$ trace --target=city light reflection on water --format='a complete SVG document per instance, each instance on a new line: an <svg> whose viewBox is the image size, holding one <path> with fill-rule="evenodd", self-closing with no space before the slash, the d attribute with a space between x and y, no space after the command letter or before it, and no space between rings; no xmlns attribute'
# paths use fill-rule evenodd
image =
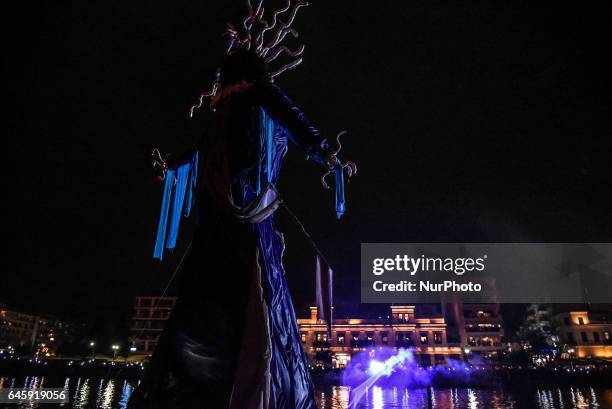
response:
<svg viewBox="0 0 612 409"><path fill-rule="evenodd" d="M426 388L412 389L394 387L384 388L375 385L366 390L361 402L350 407L351 388L344 386L328 386L317 389L317 398L320 409L400 409L419 409L428 408L428 399L432 408L447 409L520 409L524 408L557 409L612 408L612 388L604 389L589 387L540 388L529 391L523 389L511 390L500 388L430 388L430 395ZM7 377L0 377L0 388L21 387L36 389L44 387L62 388L68 392L70 403L52 405L48 404L42 405L30 404L16 405L0 404L0 408L27 408L31 409L57 407L68 409L125 409L132 393L138 382L108 379L65 378L61 379L47 379L43 377L29 377L18 379Z"/></svg>

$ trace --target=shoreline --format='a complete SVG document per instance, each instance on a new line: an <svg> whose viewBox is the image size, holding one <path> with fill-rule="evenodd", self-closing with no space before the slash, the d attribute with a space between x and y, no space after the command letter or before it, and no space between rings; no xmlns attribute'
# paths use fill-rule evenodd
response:
<svg viewBox="0 0 612 409"><path fill-rule="evenodd" d="M612 387L612 367L580 368L497 368L477 368L464 372L451 370L433 371L426 368L408 373L397 372L389 376L380 377L376 384L381 386L421 388L431 386L443 388L465 387L488 388L506 388L518 385L522 387L575 386ZM21 360L0 361L0 377L23 379L36 376L51 378L89 378L137 381L143 377L146 367L136 363L117 362L113 363L99 363L87 365L70 361L52 360L33 362ZM350 376L341 370L325 370L315 369L311 371L314 386L345 386L358 385L368 379L367 375L362 374Z"/></svg>

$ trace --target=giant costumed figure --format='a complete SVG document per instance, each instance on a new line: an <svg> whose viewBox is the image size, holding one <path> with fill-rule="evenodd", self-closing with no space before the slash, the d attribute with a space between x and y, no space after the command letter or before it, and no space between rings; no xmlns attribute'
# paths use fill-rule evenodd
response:
<svg viewBox="0 0 612 409"><path fill-rule="evenodd" d="M144 379L131 398L129 408L148 408L316 409L313 388L282 263L283 235L274 228L273 214L284 203L275 187L288 142L292 142L309 158L324 166L323 186L327 188L326 175L335 175L336 211L339 218L344 211L344 172L350 177L356 172L355 164L338 159L340 134L333 143L339 145L335 150L297 107L273 81L278 75L301 64L304 45L293 51L282 43L286 37L298 38L291 26L299 9L308 3L288 0L283 8L275 11L266 19L263 0L254 5L248 2L249 12L239 29L228 25L227 55L215 78L211 91L203 94L190 111L190 117L207 104L212 110L212 120L197 149L184 155L166 158L154 149L154 163L162 169L165 186L154 256L161 260L165 249L174 249L181 217L190 213L194 198L198 205L199 222L183 263L178 302L167 323ZM319 252L317 256L317 298L323 318L331 323L331 270ZM269 64L287 57L296 58L275 70L269 69Z"/></svg>

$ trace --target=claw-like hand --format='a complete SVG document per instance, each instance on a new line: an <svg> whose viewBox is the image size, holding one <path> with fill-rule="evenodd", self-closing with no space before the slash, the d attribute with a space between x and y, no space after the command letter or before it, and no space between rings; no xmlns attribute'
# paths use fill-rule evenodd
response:
<svg viewBox="0 0 612 409"><path fill-rule="evenodd" d="M167 163L163 158L160 152L157 148L154 148L151 153L152 159L152 165L155 170L161 170L161 174L156 177L160 181L164 181L166 176L167 169Z"/></svg>
<svg viewBox="0 0 612 409"><path fill-rule="evenodd" d="M340 131L336 137L337 149L329 154L325 157L326 164L328 168L326 172L322 175L321 180L322 185L326 189L330 188L326 181L327 176L335 171L343 172L346 167L347 171L347 174L349 178L357 173L357 167L355 163L350 161L341 162L337 156L342 148L340 141L340 137L346 134L348 131Z"/></svg>

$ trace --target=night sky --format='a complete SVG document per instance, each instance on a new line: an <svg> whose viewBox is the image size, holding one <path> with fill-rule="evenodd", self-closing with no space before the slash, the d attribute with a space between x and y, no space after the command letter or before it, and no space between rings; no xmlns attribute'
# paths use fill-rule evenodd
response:
<svg viewBox="0 0 612 409"><path fill-rule="evenodd" d="M348 210L341 222L335 219L332 193L322 189L318 180L322 172L290 146L279 189L331 262L336 273L336 305L340 311L354 311L359 305L359 250L361 242L591 242L612 240L612 202L610 198L610 45L606 12L576 5L536 5L526 1L503 5L474 0L469 7L435 1L412 2L314 1L298 15L295 26L306 46L303 64L277 81L327 137L347 128L343 156L359 163L359 173L347 187ZM178 249L161 264L151 258L162 189L150 169L149 152L155 146L166 152L179 152L194 141L205 127L203 115L189 121L186 112L221 63L225 22L240 20L245 3L222 1L88 1L74 3L71 10L59 14L43 8L25 18L27 35L14 37L11 48L17 55L7 63L23 75L24 81L7 80L8 97L18 112L3 121L5 150L5 237L9 241L0 284L0 301L12 308L84 321L103 316L115 324L129 318L134 296L161 293L188 241L191 220L184 224ZM277 225L287 235L286 269L296 305L301 312L314 300L314 253L284 213L277 214ZM220 290L211 288L202 293L205 297Z"/></svg>

